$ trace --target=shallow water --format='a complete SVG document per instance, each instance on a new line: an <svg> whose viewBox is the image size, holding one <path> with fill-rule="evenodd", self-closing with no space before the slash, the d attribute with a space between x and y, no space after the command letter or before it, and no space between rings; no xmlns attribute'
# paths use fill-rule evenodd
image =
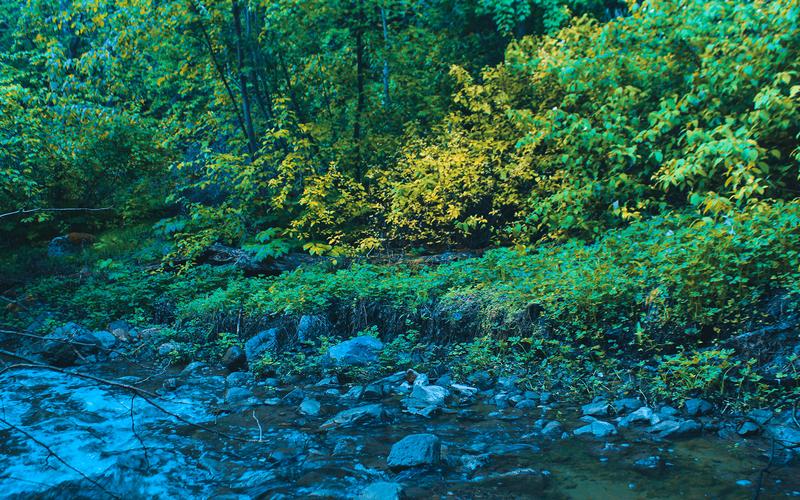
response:
<svg viewBox="0 0 800 500"><path fill-rule="evenodd" d="M475 405L460 414L446 414L427 419L402 413L399 398L383 401L393 420L385 424L369 423L346 429L319 431L320 424L336 411L354 406L315 388L324 412L318 419L299 416L294 405L260 405L245 409L227 409L223 399L225 381L221 374L192 375L176 389L157 400L167 411L227 435L261 442L242 442L188 425L124 391L64 374L34 369L19 369L0 375L0 417L39 440L70 465L96 481L104 490L123 498L176 498L199 497L255 498L320 496L338 498L355 496L365 484L380 480L403 482L407 496L418 498L521 498L630 499L753 498L754 486L737 486L737 481L755 481L766 464L766 443L756 440L735 443L709 436L669 443L656 443L631 433L601 441L572 438L553 442L525 436L539 416L506 411L501 419L488 415L497 408ZM52 457L46 449L18 431L0 424L0 496L15 498L104 498L110 496ZM391 445L408 434L429 432L441 437L444 464L435 470L392 473L385 464ZM800 467L777 467L765 478L760 499L800 496ZM91 374L133 383L138 369L120 363L91 367ZM643 472L631 466L635 460L654 455L662 456L667 465L656 471ZM460 456L492 453L486 465L471 473L461 465ZM577 412L565 409L548 414L574 428ZM546 482L539 474L498 477L503 473L527 469L546 470ZM148 390L158 388L169 373L141 385ZM262 387L255 392L262 401L275 394Z"/></svg>

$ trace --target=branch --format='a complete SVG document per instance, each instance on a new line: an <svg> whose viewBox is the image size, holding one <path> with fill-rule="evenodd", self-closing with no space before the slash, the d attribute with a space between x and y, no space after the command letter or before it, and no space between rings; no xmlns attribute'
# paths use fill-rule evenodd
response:
<svg viewBox="0 0 800 500"><path fill-rule="evenodd" d="M0 214L0 218L8 217L18 215L25 215L40 212L91 212L110 211L115 209L111 207L106 207L104 208L43 208L25 209L21 209L14 211Z"/></svg>

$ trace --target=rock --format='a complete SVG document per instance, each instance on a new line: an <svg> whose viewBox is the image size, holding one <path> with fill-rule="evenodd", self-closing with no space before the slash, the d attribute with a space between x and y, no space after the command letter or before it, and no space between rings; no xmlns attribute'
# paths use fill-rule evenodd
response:
<svg viewBox="0 0 800 500"><path fill-rule="evenodd" d="M251 362L257 361L267 353L276 350L278 346L278 334L279 332L277 328L272 328L260 332L250 339L245 344L245 349L246 359Z"/></svg>
<svg viewBox="0 0 800 500"><path fill-rule="evenodd" d="M787 464L792 457L800 455L800 430L793 427L781 425L770 425L765 428L765 433L768 437L772 438L783 447L787 449L787 456L784 457Z"/></svg>
<svg viewBox="0 0 800 500"><path fill-rule="evenodd" d="M172 351L178 351L179 347L178 343L171 342L167 342L162 344L157 348L157 352L160 357L164 357L169 355Z"/></svg>
<svg viewBox="0 0 800 500"><path fill-rule="evenodd" d="M466 398L470 398L475 396L478 392L477 388L459 384L452 384L452 382L449 386L452 391L462 397ZM437 385L444 387L442 384L437 382Z"/></svg>
<svg viewBox="0 0 800 500"><path fill-rule="evenodd" d="M239 405L248 403L252 403L254 398L252 391L250 389L242 387L231 387L226 390L225 395L225 399L226 403L233 405Z"/></svg>
<svg viewBox="0 0 800 500"><path fill-rule="evenodd" d="M686 412L689 416L700 416L705 415L709 413L713 410L713 406L710 402L697 398L687 400L684 404L684 408Z"/></svg>
<svg viewBox="0 0 800 500"><path fill-rule="evenodd" d="M226 378L226 385L229 387L239 387L252 385L254 382L254 378L252 373L248 372L234 372L229 374Z"/></svg>
<svg viewBox="0 0 800 500"><path fill-rule="evenodd" d="M126 342L132 339L133 333L133 329L131 325L126 321L122 320L117 320L109 323L107 327L107 330L112 333L115 337L121 341Z"/></svg>
<svg viewBox="0 0 800 500"><path fill-rule="evenodd" d="M283 397L283 401L292 404L297 404L304 400L306 396L304 392L301 388L295 388L289 392Z"/></svg>
<svg viewBox="0 0 800 500"><path fill-rule="evenodd" d="M488 453L476 455L464 455L460 457L460 461L463 467L468 473L472 473L481 468L485 467L491 461L492 455Z"/></svg>
<svg viewBox="0 0 800 500"><path fill-rule="evenodd" d="M477 476L471 482L478 483L485 487L492 487L501 488L504 493L512 494L516 497L529 497L538 498L543 496L542 491L549 485L550 475L547 471L540 471L535 469L525 468L502 473L491 474L487 476ZM512 486L513 490L507 487Z"/></svg>
<svg viewBox="0 0 800 500"><path fill-rule="evenodd" d="M423 466L432 466L436 465L440 462L441 448L441 443L438 437L432 434L414 434L406 437L392 446L390 453L387 459L387 465L392 469L402 469Z"/></svg>
<svg viewBox="0 0 800 500"><path fill-rule="evenodd" d="M244 350L240 346L233 346L229 347L223 356L221 362L226 369L232 372L240 371L247 367L247 358Z"/></svg>
<svg viewBox="0 0 800 500"><path fill-rule="evenodd" d="M390 482L375 482L364 488L357 498L360 500L399 500L404 498L403 488L401 484Z"/></svg>
<svg viewBox="0 0 800 500"><path fill-rule="evenodd" d="M356 400L360 399L364 391L364 386L354 386L348 390L341 398L352 400Z"/></svg>
<svg viewBox="0 0 800 500"><path fill-rule="evenodd" d="M304 315L299 318L296 334L298 342L303 342L312 341L327 333L330 328L330 324L326 317L322 315Z"/></svg>
<svg viewBox="0 0 800 500"><path fill-rule="evenodd" d="M498 386L505 391L511 392L517 389L516 385L519 379L515 374L511 376L503 377L499 377L497 381Z"/></svg>
<svg viewBox="0 0 800 500"><path fill-rule="evenodd" d="M485 390L490 388L493 384L493 378L488 372L484 371L479 371L472 374L467 378L467 382L469 385L477 387L481 390Z"/></svg>
<svg viewBox="0 0 800 500"><path fill-rule="evenodd" d="M614 401L613 406L615 412L619 414L629 412L635 411L639 409L644 406L642 402L637 398L625 398Z"/></svg>
<svg viewBox="0 0 800 500"><path fill-rule="evenodd" d="M516 408L522 410L529 410L536 409L539 405L539 401L530 399L526 399L521 401L515 405Z"/></svg>
<svg viewBox="0 0 800 500"><path fill-rule="evenodd" d="M58 367L66 367L74 365L80 358L89 356L97 352L101 342L84 328L76 323L67 323L46 336L40 355L49 363Z"/></svg>
<svg viewBox="0 0 800 500"><path fill-rule="evenodd" d="M382 384L376 383L372 383L365 387L361 396L362 399L370 401L377 401L383 398L384 394L384 389Z"/></svg>
<svg viewBox="0 0 800 500"><path fill-rule="evenodd" d="M680 412L672 406L666 405L662 405L658 412L659 417L665 420L670 419L667 417L673 417L679 414Z"/></svg>
<svg viewBox="0 0 800 500"><path fill-rule="evenodd" d="M752 481L744 479L742 480L737 480L736 483L737 486L749 488L750 487L753 485Z"/></svg>
<svg viewBox="0 0 800 500"><path fill-rule="evenodd" d="M652 471L661 469L665 465L663 458L660 456L651 456L637 460L633 464L633 468L644 471Z"/></svg>
<svg viewBox="0 0 800 500"><path fill-rule="evenodd" d="M378 355L383 348L382 342L375 337L367 336L359 336L331 347L328 351L328 356L339 366L357 366L366 365L378 361Z"/></svg>
<svg viewBox="0 0 800 500"><path fill-rule="evenodd" d="M700 434L701 430L700 424L692 420L677 421L675 420L666 420L645 429L646 431L653 434L662 439L667 438L687 437Z"/></svg>
<svg viewBox="0 0 800 500"><path fill-rule="evenodd" d="M180 372L179 377L187 377L194 374L199 371L207 368L207 364L200 361L196 361L189 364Z"/></svg>
<svg viewBox="0 0 800 500"><path fill-rule="evenodd" d="M745 421L739 426L737 430L737 434L741 436L748 436L756 434L759 432L760 428L756 423L749 421Z"/></svg>
<svg viewBox="0 0 800 500"><path fill-rule="evenodd" d="M617 431L613 424L599 420L595 420L589 424L579 428L574 431L574 435L590 435L596 438L603 438L612 435L616 435Z"/></svg>
<svg viewBox="0 0 800 500"><path fill-rule="evenodd" d="M774 414L772 410L768 409L754 409L747 414L748 418L759 425L765 425L772 419Z"/></svg>
<svg viewBox="0 0 800 500"><path fill-rule="evenodd" d="M563 428L561 424L557 421L550 421L542 428L541 434L545 437L549 439L557 439L561 437L563 433Z"/></svg>
<svg viewBox="0 0 800 500"><path fill-rule="evenodd" d="M600 401L591 403L584 405L581 407L583 415L594 416L604 416L608 415L610 407L609 402L602 400Z"/></svg>
<svg viewBox="0 0 800 500"><path fill-rule="evenodd" d="M444 406L448 391L443 387L432 385L424 385L415 382L411 392L406 401L407 408L412 409L421 409L431 407L435 408ZM417 382L421 382L418 378Z"/></svg>
<svg viewBox="0 0 800 500"><path fill-rule="evenodd" d="M315 385L315 387L336 387L340 384L337 376L330 376L320 379Z"/></svg>
<svg viewBox="0 0 800 500"><path fill-rule="evenodd" d="M90 335L95 338L97 343L102 349L107 350L113 349L117 344L118 338L110 332L100 330L102 331L95 331Z"/></svg>
<svg viewBox="0 0 800 500"><path fill-rule="evenodd" d="M356 424L371 422L383 422L386 418L386 413L382 405L378 404L370 404L342 411L338 413L319 427L324 430L335 428L344 427Z"/></svg>
<svg viewBox="0 0 800 500"><path fill-rule="evenodd" d="M654 425L661 421L659 416L655 414L651 408L647 407L642 407L622 418L619 422L619 427L628 427L635 423L646 423L649 425Z"/></svg>
<svg viewBox="0 0 800 500"><path fill-rule="evenodd" d="M502 392L495 395L492 399L488 401L488 404L494 405L499 409L506 409L509 405L508 398L509 400L508 393Z"/></svg>
<svg viewBox="0 0 800 500"><path fill-rule="evenodd" d="M299 411L303 414L309 416L315 417L320 415L321 411L321 405L319 401L309 398L305 398L301 403L299 407Z"/></svg>

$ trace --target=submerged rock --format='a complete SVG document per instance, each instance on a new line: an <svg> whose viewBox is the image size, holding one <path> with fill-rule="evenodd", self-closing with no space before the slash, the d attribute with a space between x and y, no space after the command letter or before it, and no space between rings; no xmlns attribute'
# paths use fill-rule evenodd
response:
<svg viewBox="0 0 800 500"><path fill-rule="evenodd" d="M358 500L398 500L404 498L403 487L401 484L392 482L375 482L364 488L358 496Z"/></svg>
<svg viewBox="0 0 800 500"><path fill-rule="evenodd" d="M321 406L320 402L314 399L310 398L305 398L301 403L299 407L299 411L303 414L309 416L319 416L321 412Z"/></svg>
<svg viewBox="0 0 800 500"><path fill-rule="evenodd" d="M437 465L440 461L441 451L441 443L438 437L432 434L414 434L406 437L392 446L390 453L387 459L387 465L393 469L401 469L413 467Z"/></svg>
<svg viewBox="0 0 800 500"><path fill-rule="evenodd" d="M378 361L378 355L383 348L383 344L379 339L369 336L360 336L341 343L331 347L328 351L328 355L338 366L365 365Z"/></svg>

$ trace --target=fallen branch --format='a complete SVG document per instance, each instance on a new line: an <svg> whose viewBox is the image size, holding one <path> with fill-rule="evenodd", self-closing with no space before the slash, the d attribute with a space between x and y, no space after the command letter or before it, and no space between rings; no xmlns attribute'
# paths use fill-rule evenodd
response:
<svg viewBox="0 0 800 500"><path fill-rule="evenodd" d="M68 468L77 473L106 494L113 498L122 500L121 498L108 490L95 480L90 477L82 471L67 462L57 454L47 445L26 431L0 417L0 423L17 432L25 436L48 452L48 458L51 456Z"/></svg>
<svg viewBox="0 0 800 500"><path fill-rule="evenodd" d="M102 208L43 208L25 209L21 209L14 211L0 214L0 218L8 217L18 215L24 215L41 212L97 212L114 210L114 208L108 207Z"/></svg>

